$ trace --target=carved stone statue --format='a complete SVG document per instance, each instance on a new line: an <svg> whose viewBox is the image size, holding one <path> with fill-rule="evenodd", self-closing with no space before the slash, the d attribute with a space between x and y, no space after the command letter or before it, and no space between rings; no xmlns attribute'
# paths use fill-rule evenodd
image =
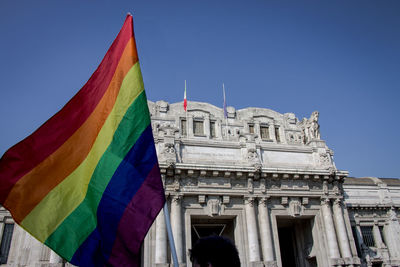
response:
<svg viewBox="0 0 400 267"><path fill-rule="evenodd" d="M306 144L313 140L317 139L318 141L320 138L320 133L319 129L320 127L318 123L319 113L318 111L314 111L311 115L309 119L304 118L300 123L300 125L302 129L304 134L303 136L304 140L303 140L305 145Z"/></svg>
<svg viewBox="0 0 400 267"><path fill-rule="evenodd" d="M311 115L311 116L309 120L309 133L310 139L318 139L319 141L320 137L319 125L318 123L319 113L318 111L314 111Z"/></svg>

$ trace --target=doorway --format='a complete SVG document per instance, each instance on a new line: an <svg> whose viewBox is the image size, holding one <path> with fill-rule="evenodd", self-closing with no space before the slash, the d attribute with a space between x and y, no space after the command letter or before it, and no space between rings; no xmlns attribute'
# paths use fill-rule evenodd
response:
<svg viewBox="0 0 400 267"><path fill-rule="evenodd" d="M212 218L204 216L205 217L192 217L191 222L191 242L192 247L199 238L216 235L218 236L222 236L229 239L235 244L234 231L235 227L234 222L235 222L234 218Z"/></svg>
<svg viewBox="0 0 400 267"><path fill-rule="evenodd" d="M304 218L282 217L278 217L277 220L279 242L282 267L318 267L317 262L316 255L312 233L313 218Z"/></svg>

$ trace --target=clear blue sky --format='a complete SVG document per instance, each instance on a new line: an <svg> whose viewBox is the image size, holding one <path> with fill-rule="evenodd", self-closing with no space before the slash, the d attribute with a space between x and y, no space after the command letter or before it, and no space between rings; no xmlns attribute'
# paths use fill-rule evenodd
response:
<svg viewBox="0 0 400 267"><path fill-rule="evenodd" d="M260 1L210 1L130 1L92 0L82 1L0 0L0 155L13 145L31 133L64 105L84 84L96 68L123 24L127 12L133 13L136 38L147 95L150 100L182 101L185 78L188 82L188 100L208 102L222 107L222 81L226 84L227 104L239 109L251 106L269 108L282 113L293 112L300 119L307 117L315 110L320 111L321 137L334 152L337 168L350 171L350 176L400 177L399 105L400 93L400 0L374 1Z"/></svg>

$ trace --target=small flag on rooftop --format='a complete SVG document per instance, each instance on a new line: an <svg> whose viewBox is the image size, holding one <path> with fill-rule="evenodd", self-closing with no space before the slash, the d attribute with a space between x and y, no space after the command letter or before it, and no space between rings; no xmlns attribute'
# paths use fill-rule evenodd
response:
<svg viewBox="0 0 400 267"><path fill-rule="evenodd" d="M8 150L0 160L0 203L10 211L15 221L40 241L44 243L65 259L75 265L84 266L138 266L140 258L140 247L149 228L165 202L165 197L158 164L145 92L141 74L133 31L133 19L129 13L120 32L97 69L79 92L57 113L31 135Z"/></svg>
<svg viewBox="0 0 400 267"><path fill-rule="evenodd" d="M187 111L187 104L186 89L186 79L185 82L184 95L184 99L183 106L185 111Z"/></svg>

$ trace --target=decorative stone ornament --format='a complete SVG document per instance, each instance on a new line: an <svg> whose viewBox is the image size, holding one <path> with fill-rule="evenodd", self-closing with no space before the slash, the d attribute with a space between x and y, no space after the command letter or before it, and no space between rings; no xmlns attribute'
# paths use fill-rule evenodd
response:
<svg viewBox="0 0 400 267"><path fill-rule="evenodd" d="M294 199L290 199L288 210L288 213L293 217L297 217L302 215L303 209L302 205L299 199L297 198L292 198Z"/></svg>

